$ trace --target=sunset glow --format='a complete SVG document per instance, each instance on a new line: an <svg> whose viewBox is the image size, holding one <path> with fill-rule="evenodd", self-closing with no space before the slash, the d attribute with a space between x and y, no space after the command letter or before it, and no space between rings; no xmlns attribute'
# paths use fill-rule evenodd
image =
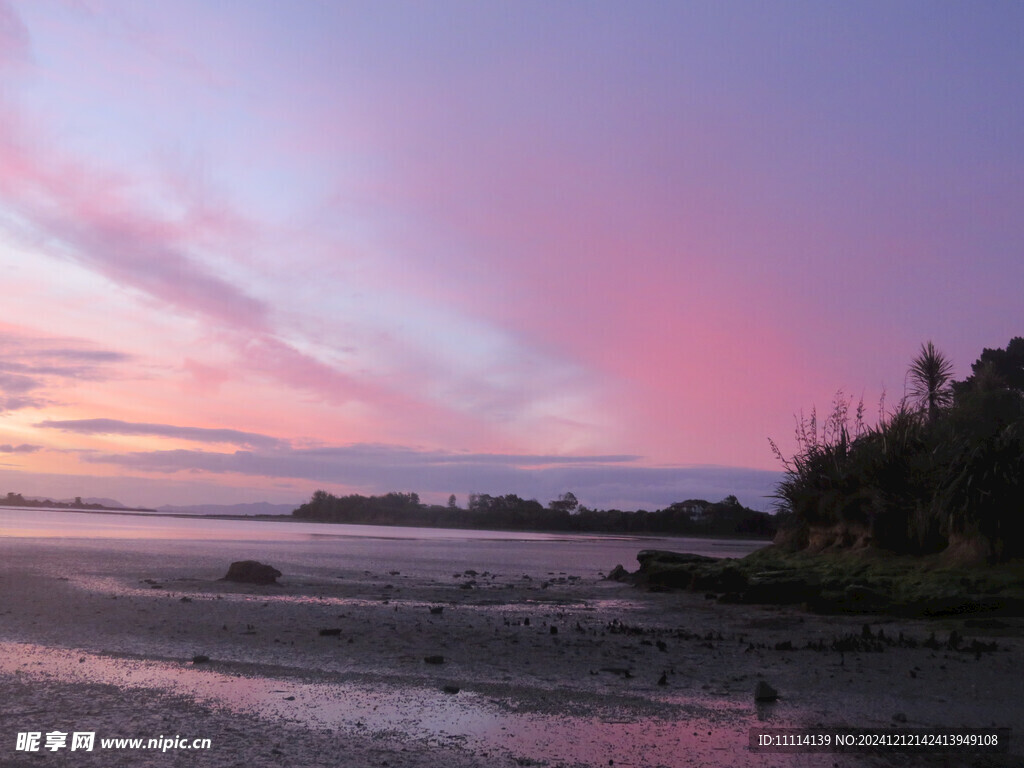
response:
<svg viewBox="0 0 1024 768"><path fill-rule="evenodd" d="M107 497L138 505L305 500L317 487L339 492L417 491L429 502L478 492L550 499L569 489L587 506L653 509L685 498L735 496L762 509L779 469L766 438L790 449L794 412L827 408L837 389L874 406L903 396L906 367L924 340L934 340L964 377L980 351L1024 333L1024 78L1024 5L935 3L779 4L471 3L71 2L0 2L0 494Z"/></svg>

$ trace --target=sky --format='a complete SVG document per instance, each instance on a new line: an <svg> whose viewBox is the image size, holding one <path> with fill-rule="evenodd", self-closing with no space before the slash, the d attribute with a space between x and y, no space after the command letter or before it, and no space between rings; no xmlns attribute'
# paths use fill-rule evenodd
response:
<svg viewBox="0 0 1024 768"><path fill-rule="evenodd" d="M866 403L870 419L904 395L906 366L931 339L964 378L980 352L1024 333L1024 4L1008 2L430 2L0 0L0 494L111 497L130 505L305 501L318 487L337 494L417 491L426 502L510 492L545 502L570 489L586 506L655 509L683 499L727 496L763 510L781 469L767 439L792 452L795 414L827 411L837 391Z"/></svg>

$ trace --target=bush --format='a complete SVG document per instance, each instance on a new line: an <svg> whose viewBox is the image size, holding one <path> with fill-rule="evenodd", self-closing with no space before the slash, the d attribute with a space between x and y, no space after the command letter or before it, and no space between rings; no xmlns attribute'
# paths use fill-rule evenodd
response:
<svg viewBox="0 0 1024 768"><path fill-rule="evenodd" d="M772 440L772 450L783 464L784 476L774 495L781 518L786 522L778 541L799 548L872 546L907 554L937 553L952 544L968 545L992 561L1024 556L1024 392L1015 386L1017 357L988 349L973 367L974 375L964 382L949 382L944 358L929 343L911 369L912 377L922 368L921 359L927 355L944 373L918 389L916 407L905 400L890 414L881 406L878 424L865 427L861 401L852 425L848 416L851 403L840 392L834 400L832 412L819 431L816 414L797 420L797 453L786 459ZM1024 340L1015 339L1007 349L1019 350ZM990 360L999 360L1004 369L995 370Z"/></svg>

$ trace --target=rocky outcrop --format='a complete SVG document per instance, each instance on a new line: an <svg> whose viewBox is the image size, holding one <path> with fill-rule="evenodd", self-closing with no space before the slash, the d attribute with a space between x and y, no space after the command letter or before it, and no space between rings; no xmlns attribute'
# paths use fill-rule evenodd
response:
<svg viewBox="0 0 1024 768"><path fill-rule="evenodd" d="M977 614L1024 615L1024 563L1014 562L991 566L952 567L939 555L929 558L885 554L871 548L854 551L788 552L779 546L765 548L741 559L716 559L690 554L646 549L637 555L640 567L635 573L612 571L618 579L654 590L685 589L704 593L706 597L727 603L750 604L800 605L818 613L886 613L913 616L931 616Z"/></svg>
<svg viewBox="0 0 1024 768"><path fill-rule="evenodd" d="M669 588L690 588L693 584L694 575L704 566L714 563L717 559L700 555L659 550L643 550L636 555L641 568L633 577L637 583L652 587Z"/></svg>

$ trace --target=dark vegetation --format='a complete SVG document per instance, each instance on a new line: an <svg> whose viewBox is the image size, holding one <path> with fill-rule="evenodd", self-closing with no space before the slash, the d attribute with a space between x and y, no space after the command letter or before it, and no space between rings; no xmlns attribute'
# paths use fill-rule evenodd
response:
<svg viewBox="0 0 1024 768"><path fill-rule="evenodd" d="M787 460L772 443L786 473L776 492L782 528L776 542L788 550L823 551L874 548L907 555L941 554L956 562L1001 562L1024 556L1024 338L1016 337L1003 349L985 349L964 381L953 381L951 364L930 342L924 345L908 371L908 394L892 412L884 408L875 427L864 424L862 402L851 419L848 400L838 394L831 414L819 430L815 412L797 422L798 453Z"/></svg>
<svg viewBox="0 0 1024 768"><path fill-rule="evenodd" d="M61 502L48 499L38 499L26 498L20 493L9 492L4 496L0 496L0 506L10 506L32 508L37 508L83 510L98 510L123 512L128 511L155 511L150 509L140 508L110 507L99 503L84 502L81 497L76 497L74 501Z"/></svg>
<svg viewBox="0 0 1024 768"><path fill-rule="evenodd" d="M743 507L733 495L715 503L699 500L682 501L656 511L593 510L580 505L573 493L566 493L544 506L536 500L525 500L514 494L499 496L471 493L467 508L459 508L452 496L446 506L421 504L417 493L390 493L380 496L351 495L338 497L319 489L311 499L292 513L298 519L343 523L481 529L580 532L647 533L679 535L736 536L770 538L776 534L775 516Z"/></svg>
<svg viewBox="0 0 1024 768"><path fill-rule="evenodd" d="M892 412L883 406L876 426L865 425L862 402L850 416L851 401L837 394L830 417L819 427L815 413L797 420L797 454L788 459L771 443L786 472L776 492L780 530L774 544L737 561L658 551L639 552L640 570L631 574L617 566L609 576L655 589L688 588L725 603L801 605L817 612L887 613L915 616L948 617L987 615L965 621L1001 622L991 616L1024 617L1024 338L1017 337L1003 349L985 349L964 381L953 381L950 362L930 343L924 345L908 371L908 395Z"/></svg>

